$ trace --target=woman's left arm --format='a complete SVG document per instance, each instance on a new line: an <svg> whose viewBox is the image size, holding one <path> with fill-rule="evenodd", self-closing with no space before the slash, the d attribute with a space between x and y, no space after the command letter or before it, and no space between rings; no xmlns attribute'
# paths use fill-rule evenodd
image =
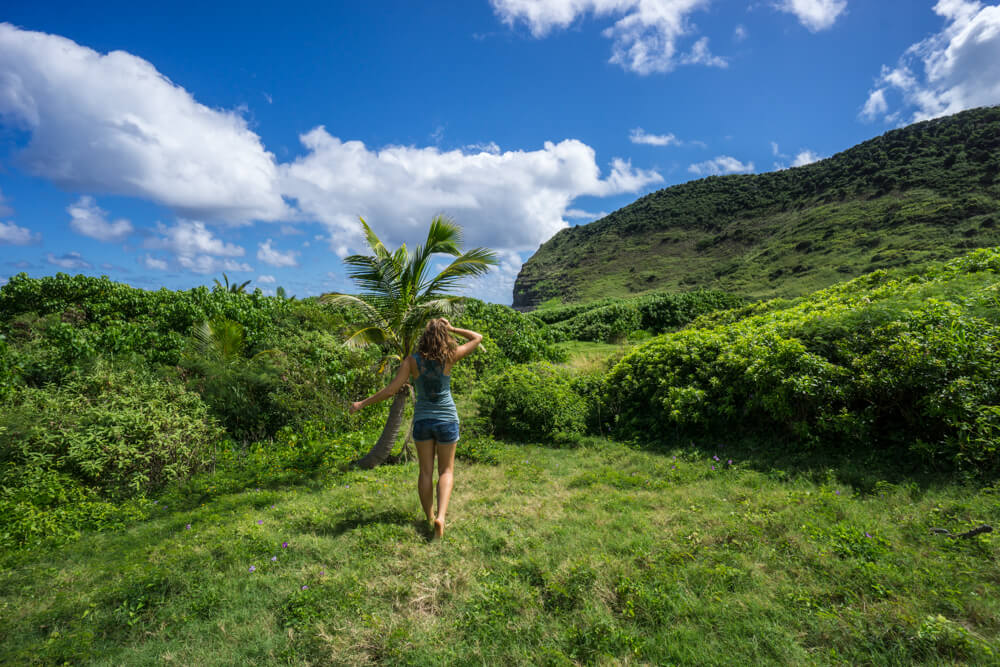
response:
<svg viewBox="0 0 1000 667"><path fill-rule="evenodd" d="M406 383L409 377L411 368L411 357L407 356L390 384L375 394L361 401L353 402L348 412L352 414L372 404L380 402L396 394Z"/></svg>

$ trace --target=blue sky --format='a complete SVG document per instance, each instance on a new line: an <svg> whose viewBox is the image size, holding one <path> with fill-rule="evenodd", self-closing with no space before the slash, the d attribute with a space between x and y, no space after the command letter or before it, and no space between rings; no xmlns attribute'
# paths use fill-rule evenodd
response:
<svg viewBox="0 0 1000 667"><path fill-rule="evenodd" d="M362 215L390 245L419 243L433 214L448 214L464 227L467 246L494 247L503 261L489 277L468 287L468 294L507 304L519 265L560 228L593 220L659 188L712 174L765 172L815 161L908 122L1000 102L1000 6L969 0L910 1L808 0L468 0L462 2L280 3L102 3L100 12L77 3L7 1L0 16L0 284L21 270L35 277L59 272L100 274L144 288L186 288L228 275L271 293L279 285L300 296L350 289L340 259L363 248L357 218Z"/></svg>

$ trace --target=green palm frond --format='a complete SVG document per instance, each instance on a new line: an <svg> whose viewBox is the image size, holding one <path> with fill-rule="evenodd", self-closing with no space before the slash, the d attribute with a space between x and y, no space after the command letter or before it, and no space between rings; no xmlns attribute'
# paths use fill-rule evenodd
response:
<svg viewBox="0 0 1000 667"><path fill-rule="evenodd" d="M239 323L228 320L218 320L213 322L204 321L195 326L193 336L201 354L225 363L232 363L242 357L245 349L245 339L243 327Z"/></svg>
<svg viewBox="0 0 1000 667"><path fill-rule="evenodd" d="M488 249L479 247L466 252L460 255L428 283L420 287L422 293L429 295L441 294L459 287L466 278L482 276L489 272L490 268L498 264L496 253Z"/></svg>

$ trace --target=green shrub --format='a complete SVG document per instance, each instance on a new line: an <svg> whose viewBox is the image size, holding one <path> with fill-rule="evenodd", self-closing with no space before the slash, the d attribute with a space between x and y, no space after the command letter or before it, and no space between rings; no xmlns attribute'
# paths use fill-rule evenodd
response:
<svg viewBox="0 0 1000 667"><path fill-rule="evenodd" d="M585 432L588 413L586 400L574 391L569 373L546 362L539 362L534 364L513 366L487 380L476 394L480 416L490 420L497 435L527 441L553 441L565 434L581 434Z"/></svg>
<svg viewBox="0 0 1000 667"><path fill-rule="evenodd" d="M661 333L684 325L702 314L737 307L745 302L742 298L724 292L714 291L696 291L684 293L656 293L625 300L610 299L580 306L570 306L559 309L555 316L552 311L545 311L540 317L551 319L556 316L568 315L553 325L554 330L563 334L566 338L586 341L619 342L635 331L644 330L653 333Z"/></svg>
<svg viewBox="0 0 1000 667"><path fill-rule="evenodd" d="M198 396L178 385L159 380L137 368L114 369L102 365L94 373L73 379L62 387L16 388L0 416L0 465L17 470L28 468L58 471L100 491L105 497L120 498L154 492L172 480L183 478L209 464L216 444L223 434Z"/></svg>
<svg viewBox="0 0 1000 667"><path fill-rule="evenodd" d="M835 447L856 444L909 451L931 464L983 472L1000 466L1000 343L1000 276L1000 249L980 250L917 275L895 278L883 270L830 288L779 308L749 308L747 318L661 336L627 354L609 373L604 396L606 411L615 415L617 431L624 436L648 438L649 433L667 434L683 429L759 431L791 438L802 443Z"/></svg>
<svg viewBox="0 0 1000 667"><path fill-rule="evenodd" d="M536 319L518 312L505 306L483 302L476 299L465 299L461 316L457 318L454 325L476 331L490 337L496 344L498 354L494 359L498 370L509 364L518 364L544 360L555 361L565 360L562 353L551 345L559 340L551 329Z"/></svg>

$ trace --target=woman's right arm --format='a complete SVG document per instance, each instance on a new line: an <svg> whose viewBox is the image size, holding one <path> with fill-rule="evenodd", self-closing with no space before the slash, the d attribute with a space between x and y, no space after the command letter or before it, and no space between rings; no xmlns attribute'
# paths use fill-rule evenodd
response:
<svg viewBox="0 0 1000 667"><path fill-rule="evenodd" d="M457 328L448 323L448 331L454 333L467 339L467 341L456 348L452 361L452 363L456 362L469 354L477 348L482 340L482 335L476 332L469 330Z"/></svg>

